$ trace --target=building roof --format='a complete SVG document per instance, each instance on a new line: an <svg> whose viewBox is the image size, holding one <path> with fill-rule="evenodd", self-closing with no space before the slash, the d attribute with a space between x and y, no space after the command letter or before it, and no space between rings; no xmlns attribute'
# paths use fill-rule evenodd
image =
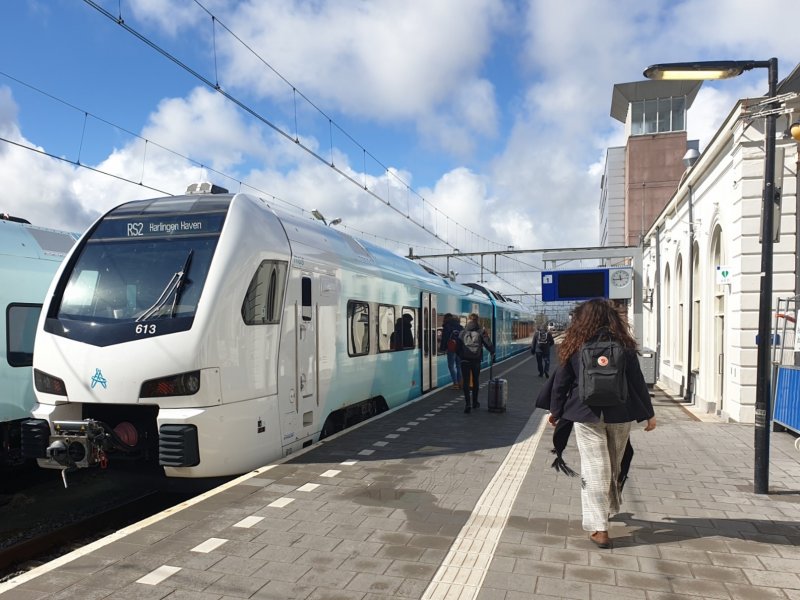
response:
<svg viewBox="0 0 800 600"><path fill-rule="evenodd" d="M800 92L800 63L798 63L787 77L780 82L777 87L777 94L796 92L794 93Z"/></svg>
<svg viewBox="0 0 800 600"><path fill-rule="evenodd" d="M615 84L613 90L610 116L623 123L626 122L628 107L631 102L651 99L686 96L686 109L690 108L702 84L702 81L649 80L636 82Z"/></svg>

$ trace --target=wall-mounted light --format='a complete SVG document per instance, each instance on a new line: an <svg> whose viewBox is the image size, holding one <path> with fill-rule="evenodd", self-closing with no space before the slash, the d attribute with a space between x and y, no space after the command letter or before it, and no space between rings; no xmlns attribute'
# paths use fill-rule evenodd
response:
<svg viewBox="0 0 800 600"><path fill-rule="evenodd" d="M689 148L683 156L682 160L686 168L690 168L695 164L698 159L700 155L698 150L694 148Z"/></svg>
<svg viewBox="0 0 800 600"><path fill-rule="evenodd" d="M800 142L800 121L796 121L789 125L788 131L791 138L796 141Z"/></svg>

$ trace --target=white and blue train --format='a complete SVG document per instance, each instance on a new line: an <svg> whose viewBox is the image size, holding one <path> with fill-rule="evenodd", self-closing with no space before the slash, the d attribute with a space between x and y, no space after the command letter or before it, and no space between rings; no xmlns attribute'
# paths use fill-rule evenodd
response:
<svg viewBox="0 0 800 600"><path fill-rule="evenodd" d="M25 220L0 214L0 304L3 310L0 322L0 342L4 350L0 363L0 466L7 468L20 466L24 463L20 443L21 422L30 418L35 401L31 373L35 333L43 301L57 268L77 239L78 235L31 225Z"/></svg>
<svg viewBox="0 0 800 600"><path fill-rule="evenodd" d="M529 349L533 317L519 305L481 288L455 284L407 259L306 218L277 213L261 199L242 193L232 194L208 184L196 184L183 196L128 202L108 212L87 231L65 261L51 287L38 326L34 359L34 381L38 402L23 430L26 449L44 467L66 469L108 464L125 459L160 465L168 477L199 478L238 474L256 468L383 411L397 407L449 381L445 355L438 349L443 314L478 313L495 340L497 361ZM403 320L411 322L411 329L396 328Z"/></svg>

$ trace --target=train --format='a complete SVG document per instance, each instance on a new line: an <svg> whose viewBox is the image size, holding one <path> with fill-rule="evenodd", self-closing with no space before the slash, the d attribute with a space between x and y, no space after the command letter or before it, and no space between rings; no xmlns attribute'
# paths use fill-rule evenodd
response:
<svg viewBox="0 0 800 600"><path fill-rule="evenodd" d="M35 226L21 218L2 213L0 217L0 280L4 283L0 288L0 302L3 317L0 321L0 344L4 345L0 364L0 468L5 470L19 468L27 463L22 454L21 443L21 424L31 417L31 411L35 403L31 369L35 334L42 304L52 279L66 254L79 238L78 234Z"/></svg>
<svg viewBox="0 0 800 600"><path fill-rule="evenodd" d="M439 349L443 315L477 313L496 343L496 361L529 349L534 318L523 306L479 284L461 285L409 259L301 215L286 214L255 195L229 192L210 183L191 184L184 195L127 202L102 215L80 239L53 280L38 325L33 363L36 404L22 430L24 451L44 468L70 470L130 462L157 465L167 478L214 478L244 473L295 452L365 419L418 398L449 381L445 354Z"/></svg>

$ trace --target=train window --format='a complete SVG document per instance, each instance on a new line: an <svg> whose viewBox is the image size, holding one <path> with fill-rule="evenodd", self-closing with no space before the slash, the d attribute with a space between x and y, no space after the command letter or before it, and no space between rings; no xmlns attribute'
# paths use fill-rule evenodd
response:
<svg viewBox="0 0 800 600"><path fill-rule="evenodd" d="M382 305L378 307L378 348L379 352L394 350L395 340L395 334L394 330L395 326L395 306L390 306Z"/></svg>
<svg viewBox="0 0 800 600"><path fill-rule="evenodd" d="M279 323L282 310L282 303L288 265L286 261L267 260L260 264L250 283L242 305L241 314L246 325L274 324Z"/></svg>
<svg viewBox="0 0 800 600"><path fill-rule="evenodd" d="M217 242L217 237L188 236L171 239L160 238L91 240L85 245L72 268L64 273L69 275L62 293L57 292L56 301L51 307L56 318L88 322L111 323L126 323L163 318L189 318L194 316Z"/></svg>
<svg viewBox="0 0 800 600"><path fill-rule="evenodd" d="M429 349L430 341L428 337L424 332L430 330L430 319L429 314L428 307L424 307L422 311L423 316L422 331L419 336L422 341L423 353L424 357L429 355Z"/></svg>
<svg viewBox="0 0 800 600"><path fill-rule="evenodd" d="M35 335L42 304L10 304L7 309L6 321L7 341L7 361L11 367L27 367L32 366L32 361Z"/></svg>
<svg viewBox="0 0 800 600"><path fill-rule="evenodd" d="M402 317L395 322L395 338L397 343L395 345L397 350L406 349L411 349L415 348L415 341L414 334L416 318L416 309L405 307L402 310Z"/></svg>
<svg viewBox="0 0 800 600"><path fill-rule="evenodd" d="M312 282L310 277L303 277L301 280L302 319L309 322L312 318Z"/></svg>
<svg viewBox="0 0 800 600"><path fill-rule="evenodd" d="M366 302L348 301L347 314L348 338L348 355L353 356L364 355L369 353L369 306Z"/></svg>
<svg viewBox="0 0 800 600"><path fill-rule="evenodd" d="M443 348L442 335L443 337L444 315L442 314L437 314L435 326L436 326L436 331L435 333L437 354L446 354L446 348Z"/></svg>

